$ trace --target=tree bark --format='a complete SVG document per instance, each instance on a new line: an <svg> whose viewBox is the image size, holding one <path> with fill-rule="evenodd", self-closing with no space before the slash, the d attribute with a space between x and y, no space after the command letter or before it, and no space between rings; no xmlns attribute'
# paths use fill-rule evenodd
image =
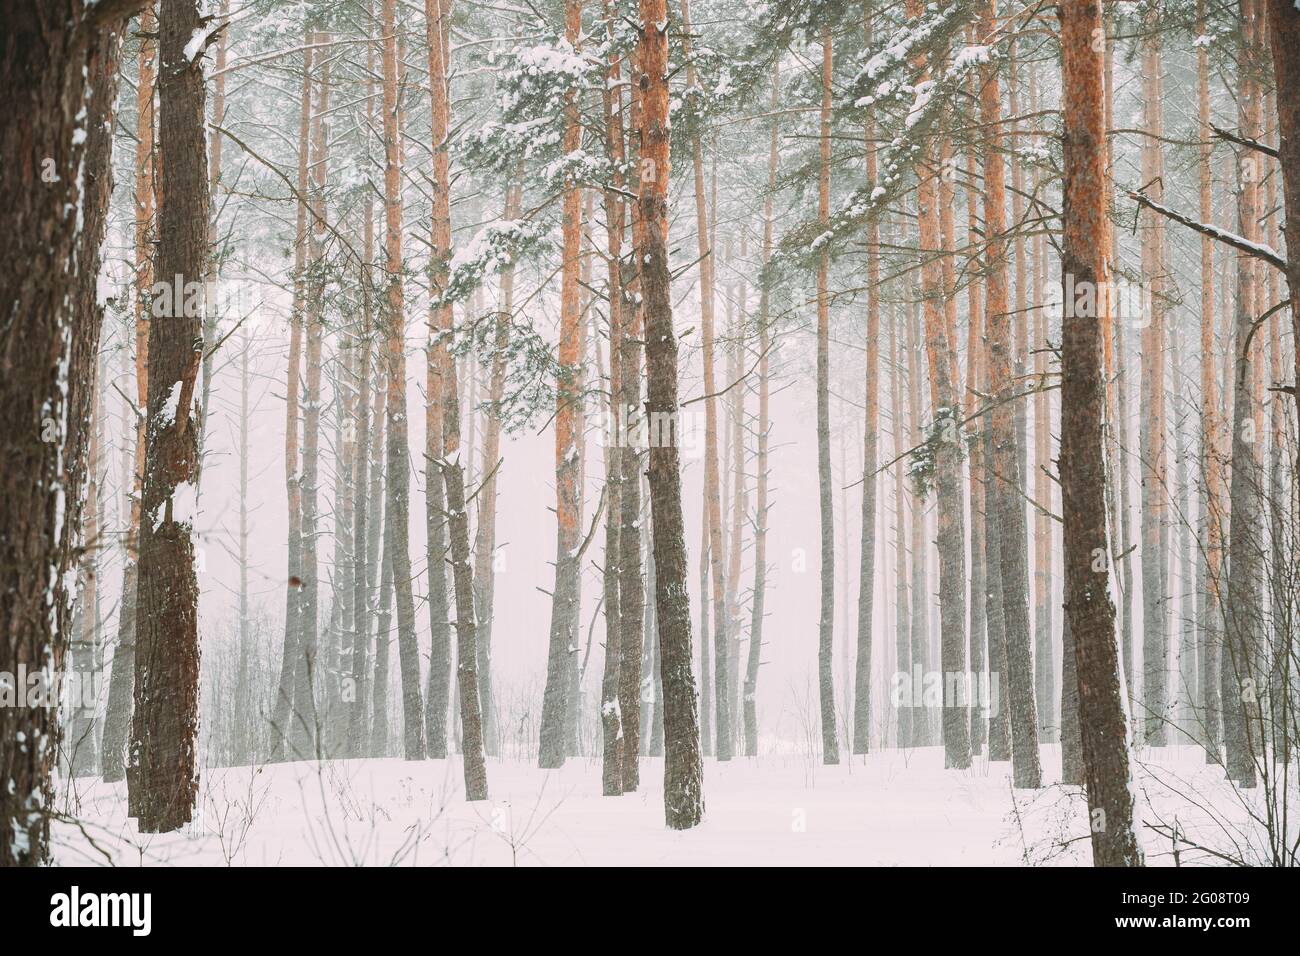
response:
<svg viewBox="0 0 1300 956"><path fill-rule="evenodd" d="M136 400L130 517L124 546L126 551L117 641L111 672L102 743L104 781L117 782L125 778L125 751L134 693L134 666L139 529L144 463L148 370L149 290L153 285L152 244L155 233L155 119L154 96L156 80L156 17L150 4L142 9L138 23L140 41L136 90L137 116L134 174L134 287Z"/></svg>
<svg viewBox="0 0 1300 956"><path fill-rule="evenodd" d="M563 766L567 748L566 729L570 707L568 674L571 656L577 652L577 600L579 568L575 557L580 544L581 475L578 448L578 423L582 398L580 386L580 252L582 223L581 190L574 180L565 183L562 205L563 260L561 280L561 307L555 427L557 541L546 681L543 703L539 765L545 770ZM581 128L574 93L566 95L563 151L569 155L580 148ZM581 0L565 0L566 41L576 50L581 34Z"/></svg>
<svg viewBox="0 0 1300 956"><path fill-rule="evenodd" d="M1006 674L1010 703L1013 772L1016 787L1037 788L1041 784L1028 617L1028 590L1025 563L1026 527L1013 406L1009 400L1013 389L1010 320L1007 297L1005 231L1005 178L1002 148L1000 90L995 66L986 67L981 96L981 119L985 127L985 173L988 276L986 318L989 341L989 391L993 398L991 463L994 477L988 489L989 508L995 518L1000 569ZM996 0L989 0L981 10L981 34L986 43L993 37L996 20Z"/></svg>
<svg viewBox="0 0 1300 956"><path fill-rule="evenodd" d="M208 220L209 208L202 52L192 56L186 48L202 21L195 0L161 0L159 16L159 164L164 171L159 198L153 317L167 319L151 325L149 348L149 380L138 587L135 701L127 776L128 787L137 794L133 808L141 832L168 832L190 821L198 787L197 742L199 691L198 595L193 536L197 507L199 421L194 408L195 386L204 346L200 319L205 310L204 281L208 271Z"/></svg>
<svg viewBox="0 0 1300 956"><path fill-rule="evenodd" d="M1142 866L1143 858L1135 833L1134 795L1128 749L1129 729L1122 693L1119 658L1109 586L1110 553L1107 542L1104 474L1102 349L1099 316L1067 298L1063 317L1061 479L1063 504L1067 618L1074 643L1083 756L1086 772L1094 864L1100 866ZM1102 30L1100 0L1066 0L1060 5L1064 131L1063 288L1099 290L1106 280L1105 237L1108 230L1105 186L1106 133L1102 103L1102 58L1091 40Z"/></svg>
<svg viewBox="0 0 1300 956"><path fill-rule="evenodd" d="M1227 776L1243 788L1256 785L1256 761L1262 745L1252 725L1262 690L1257 671L1263 630L1263 555L1265 551L1261 508L1264 491L1257 369L1264 358L1262 338L1253 335L1255 322L1264 310L1255 257L1237 252L1237 288L1233 353L1234 392L1229 499L1228 566L1224 646L1221 658L1221 689ZM1262 51L1263 20L1258 0L1241 0L1242 37L1240 54L1243 74L1239 99L1239 126L1242 137L1260 139L1260 94L1254 77ZM1238 159L1238 233L1249 242L1259 242L1259 156L1245 152Z"/></svg>
<svg viewBox="0 0 1300 956"><path fill-rule="evenodd" d="M820 558L821 602L819 623L818 676L823 763L830 765L839 763L833 680L834 596L834 524L830 442L829 381L830 372L829 343L830 296L828 287L829 249L823 244L817 268L817 337L816 370L817 433L821 545ZM830 28L824 27L821 36L822 52L820 133L819 218L824 228L829 228L830 190L830 117L833 75L833 50Z"/></svg>
<svg viewBox="0 0 1300 956"><path fill-rule="evenodd" d="M655 443L648 451L655 576L655 597L660 665L664 690L664 799L666 824L673 829L688 829L700 823L704 809L695 684L691 669L691 644L686 552L683 530L679 452L676 441ZM669 140L668 37L669 18L665 0L639 0L640 26L637 63L641 103L640 123L642 170L639 197L641 232L637 258L644 309L648 390L646 414L667 422L678 423L677 344L673 329L667 249L668 229Z"/></svg>
<svg viewBox="0 0 1300 956"><path fill-rule="evenodd" d="M409 550L409 457L407 421L404 298L403 286L401 165L402 161L402 112L399 106L398 50L395 0L384 0L382 7L383 102L385 151L386 271L386 295L384 313L387 337L387 510L386 547L391 564L398 630L398 646L403 702L403 750L406 760L422 760L426 755L421 687L415 630L411 564Z"/></svg>
<svg viewBox="0 0 1300 956"><path fill-rule="evenodd" d="M1165 746L1168 718L1168 559L1168 508L1165 401L1165 362L1166 284L1165 229L1163 217L1152 213L1147 223L1147 234L1143 243L1143 274L1148 284L1149 321L1142 332L1143 373L1140 382L1142 414L1139 440L1142 451L1142 501L1143 670L1140 700L1144 719L1143 742L1148 746ZM1145 109L1144 125L1152 135L1143 140L1143 182L1150 184L1146 192L1152 200L1160 203L1163 193L1164 159L1159 137L1163 135L1163 118L1161 40L1158 32L1151 32L1142 43Z"/></svg>
<svg viewBox="0 0 1300 956"><path fill-rule="evenodd" d="M878 441L879 421L880 252L878 220L873 216L867 227L867 274L868 294L865 367L865 407L857 629L853 718L853 754L865 754L871 750L871 690L875 584ZM869 183L876 183L878 177L874 115L869 110L864 130L866 178ZM864 43L872 43L871 7L868 3L864 17ZM777 109L774 90L773 113ZM770 180L768 189L775 188Z"/></svg>
<svg viewBox="0 0 1300 956"><path fill-rule="evenodd" d="M306 672L298 667L302 626L302 478L299 468L299 396L302 360L302 339L307 247L307 194L309 179L312 50L309 45L303 54L303 72L299 121L294 282L286 379L286 412L285 467L288 514L288 548L285 627L278 691L272 714L272 762L286 759L285 750L306 714L302 707L305 702L297 678Z"/></svg>

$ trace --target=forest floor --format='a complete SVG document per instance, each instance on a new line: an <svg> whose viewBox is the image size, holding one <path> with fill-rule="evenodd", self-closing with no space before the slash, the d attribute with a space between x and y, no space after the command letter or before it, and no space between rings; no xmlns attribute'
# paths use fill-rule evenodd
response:
<svg viewBox="0 0 1300 956"><path fill-rule="evenodd" d="M696 830L674 833L663 826L661 759L642 760L642 790L616 798L601 797L599 759L574 758L561 770L544 772L521 760L488 761L490 801L465 803L458 759L409 763L399 759L290 763L248 768L206 768L200 782L201 811L183 832L142 836L126 813L125 786L84 777L64 789L59 805L70 817L54 825L55 864L78 865L729 865L1003 865L1089 863L1088 816L1082 790L1049 783L1059 777L1059 747L1043 749L1045 789L1035 791L1012 790L1008 765L980 760L968 771L944 771L942 749L889 750L828 768L798 751L720 764L710 758L705 765L706 818ZM1136 786L1143 820L1142 840L1152 865L1173 865L1173 841L1166 826L1177 820L1182 865L1224 862L1186 845L1188 840L1236 853L1257 843L1246 806L1194 747L1139 752Z"/></svg>

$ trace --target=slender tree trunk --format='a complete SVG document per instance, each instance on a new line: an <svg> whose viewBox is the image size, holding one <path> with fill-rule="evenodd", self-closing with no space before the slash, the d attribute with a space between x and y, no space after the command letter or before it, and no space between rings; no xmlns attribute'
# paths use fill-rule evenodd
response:
<svg viewBox="0 0 1300 956"><path fill-rule="evenodd" d="M100 476L103 472L102 451L104 440L103 430L105 411L103 397L107 368L101 356L95 359L89 370L91 395L85 482L86 494L83 510L83 550L77 572L76 596L69 648L70 670L74 679L68 699L69 717L69 736L62 746L68 771L74 776L90 776L96 772L98 761L98 732L96 691L102 650L101 641L102 634L99 599L99 556L104 547L103 537L104 521Z"/></svg>
<svg viewBox="0 0 1300 956"><path fill-rule="evenodd" d="M917 190L919 241L923 258L922 285L925 337L933 418L928 442L933 449L938 530L939 586L941 626L940 653L945 688L951 678L964 679L967 673L965 531L961 462L962 416L954 374L956 342L950 336L944 306L945 290L942 264L938 256L944 246L944 219L951 216L940 212L940 181L932 153L921 160ZM946 767L960 770L970 766L969 712L966 701L943 700L942 729ZM908 9L912 16L919 15L914 2Z"/></svg>
<svg viewBox="0 0 1300 956"><path fill-rule="evenodd" d="M451 244L448 137L450 118L450 105L443 36L445 28L443 0L426 0L425 6L431 116L431 145L433 156L430 285L433 294L428 319L428 343L426 349L426 437L424 466L426 493L426 560L429 583L430 653L425 720L428 755L436 760L446 758L452 653L447 567L448 555L446 491L442 469L435 463L443 457L445 407L449 398L443 372L448 360L449 336L453 321L453 305L436 301L446 287Z"/></svg>
<svg viewBox="0 0 1300 956"><path fill-rule="evenodd" d="M911 490L910 554L911 560L910 655L914 672L919 667L923 675L929 670L931 662L929 628L929 613L926 550L926 517L922 498L914 483ZM915 449L921 445L921 395L923 380L920 358L921 329L919 304L914 298L908 305L906 341L907 363L909 447ZM933 741L933 727L927 707L914 700L912 714L912 746L929 746Z"/></svg>
<svg viewBox="0 0 1300 956"><path fill-rule="evenodd" d="M256 740L253 733L252 714L256 712L250 685L250 668L254 651L252 643L248 578L249 558L249 506L250 416L250 393L249 388L251 335L246 329L241 335L240 362L239 485L239 593L238 601L239 627L238 668L235 689L235 706L241 709L236 718L233 762L234 766L246 766L253 759Z"/></svg>
<svg viewBox="0 0 1300 956"><path fill-rule="evenodd" d="M1223 534L1225 526L1224 480L1226 453L1219 404L1219 387L1215 358L1218 353L1215 332L1216 320L1214 296L1214 241L1206 235L1201 240L1200 384L1201 388L1201 464L1203 475L1202 502L1204 585L1198 653L1202 693L1197 712L1207 762L1220 763L1221 717L1219 664L1222 647ZM1199 148L1198 153L1199 208L1201 222L1214 222L1211 162L1213 150L1209 134L1210 125L1209 52L1203 44L1197 50ZM1197 0L1198 32L1205 33L1206 0Z"/></svg>
<svg viewBox="0 0 1300 956"><path fill-rule="evenodd" d="M722 762L732 757L732 733L726 662L727 633L725 559L722 518L714 356L715 342L715 295L714 262L706 204L701 135L697 131L691 141L696 213L696 230L699 252L703 386L705 397L705 464L704 489L708 531L713 613L713 703L715 710L716 757ZM688 1L682 0L683 55L686 65L688 89L697 90L691 47L692 28Z"/></svg>
<svg viewBox="0 0 1300 956"><path fill-rule="evenodd" d="M1028 617L1028 592L1025 563L1025 515L1013 407L1009 400L1013 393L1010 324L1007 299L1005 233L1005 179L1002 149L1000 90L995 66L987 69L981 93L981 118L985 128L985 172L988 273L986 317L989 341L989 391L995 403L992 413L992 483L987 489L990 511L996 516L1004 634L1006 682L1009 690L1013 769L1016 787L1037 788L1041 782ZM993 37L997 2L990 0L981 10L981 34L986 42Z"/></svg>
<svg viewBox="0 0 1300 956"><path fill-rule="evenodd" d="M871 704L872 654L875 596L877 481L879 418L880 252L878 222L873 216L867 228L867 278L868 290L865 378L865 408L858 600L856 659L854 681L853 754L865 754L871 750ZM876 183L878 178L874 116L869 110L864 130L866 178L869 183ZM869 46L872 42L871 7L868 3L864 17L864 40ZM775 171L775 151L769 170ZM777 109L774 90L773 113ZM770 174L769 189L774 188Z"/></svg>
<svg viewBox="0 0 1300 956"><path fill-rule="evenodd" d="M1242 787L1254 787L1260 743L1251 725L1262 686L1257 681L1258 658L1263 632L1263 556L1265 552L1261 509L1264 486L1256 368L1265 359L1261 341L1253 326L1265 307L1253 255L1237 253L1237 292L1233 348L1234 378L1233 425L1229 496L1228 569L1224 652L1221 658L1221 688L1228 777ZM1263 23L1257 0L1241 0L1242 37L1241 54L1243 78L1238 101L1240 135L1253 141L1260 138L1260 95L1253 75L1261 55ZM1260 241L1259 175L1260 157L1244 152L1238 159L1238 233L1248 241Z"/></svg>
<svg viewBox="0 0 1300 956"><path fill-rule="evenodd" d="M414 607L408 531L409 509L409 456L405 386L406 382L404 299L402 276L402 207L401 184L402 140L398 69L399 55L396 33L396 0L384 0L382 7L383 102L385 151L386 269L386 295L384 313L387 337L387 507L386 548L391 566L398 625L398 647L402 686L404 757L409 760L422 760L426 755L422 699L414 620Z"/></svg>
<svg viewBox="0 0 1300 956"><path fill-rule="evenodd" d="M460 403L456 367L450 341L453 334L451 308L445 307L438 331L444 340L437 354L441 361L442 419L442 456L432 463L442 472L446 495L456 615L457 655L457 680L460 704L460 721L466 800L487 800L488 794L480 703L473 578L470 548L469 521L465 489L465 467L462 460ZM435 181L433 256L440 263L450 252L450 181L445 143L449 129L450 13L448 0L426 0L430 49L430 84L434 113Z"/></svg>
<svg viewBox="0 0 1300 956"><path fill-rule="evenodd" d="M286 414L285 467L288 515L288 549L285 626L278 691L272 714L272 761L283 760L291 736L306 717L298 683L303 592L302 567L302 478L299 468L299 395L302 359L303 302L307 251L307 193L308 189L311 101L312 51L309 45L303 54L303 77L300 104L297 183L297 215L293 299L286 379Z"/></svg>
<svg viewBox="0 0 1300 956"><path fill-rule="evenodd" d="M320 604L318 515L321 384L324 325L323 306L324 284L324 192L328 162L324 116L328 108L329 63L320 63L315 76L316 100L311 119L309 204L312 214L308 240L305 309L304 315L305 359L301 493L302 523L302 565L295 700L298 712L290 733L293 750L299 757L317 757L321 752L322 716L317 701L317 689L322 681L325 659L321 656L319 634ZM318 31L310 35L314 44L324 42L325 35Z"/></svg>
<svg viewBox="0 0 1300 956"><path fill-rule="evenodd" d="M144 461L148 371L149 291L153 283L152 247L155 215L154 96L156 81L156 19L151 5L142 9L137 27L141 37L138 54L137 97L137 119L134 178L134 250L135 258L134 287L136 400L130 519L126 530L125 559L117 645L114 652L102 741L104 781L117 782L125 778L125 749L134 695L137 573L140 518Z"/></svg>
<svg viewBox="0 0 1300 956"><path fill-rule="evenodd" d="M499 756L500 749L491 679L491 641L494 617L497 502L497 471L499 466L501 425L500 404L503 399L510 325L514 308L514 267L512 263L502 271L499 282L499 305L494 321L494 337L489 384L489 409L482 449L483 482L479 492L478 518L474 551L479 685L483 722L484 747L486 756ZM512 220L519 215L520 189L511 181L506 188L505 219Z"/></svg>
<svg viewBox="0 0 1300 956"><path fill-rule="evenodd" d="M909 446L903 397L903 375L907 360L900 350L899 326L907 319L902 304L895 304L890 323L888 344L892 370L891 379L891 404L894 465L893 472L895 523L894 547L895 555L895 596L896 618L895 624L896 674L909 679L912 671L910 590L909 583L907 510L908 500L904 467L905 450ZM914 724L915 709L906 703L900 703L895 699L897 718L896 743L899 748L908 748L916 743Z"/></svg>
<svg viewBox="0 0 1300 956"><path fill-rule="evenodd" d="M1150 319L1142 333L1141 419L1142 483L1143 674L1140 700L1144 719L1143 742L1149 746L1165 746L1168 717L1168 661L1167 470L1165 432L1165 284L1164 218L1151 212L1143 245L1143 273L1147 281ZM1154 201L1162 201L1164 164L1159 136L1163 136L1163 118L1161 40L1159 32L1149 32L1142 45L1145 111L1144 125L1153 135L1143 140L1143 182L1151 184L1146 191Z"/></svg>
<svg viewBox="0 0 1300 956"><path fill-rule="evenodd" d="M839 757L834 698L833 669L834 607L834 517L830 455L829 366L829 325L830 299L828 285L829 251L824 245L820 254L817 275L817 378L816 383L818 463L821 543L820 552L821 602L819 625L818 676L823 763L838 764ZM830 28L822 29L821 42L822 50L820 135L819 218L824 227L828 227L830 203L830 116L833 74L833 51Z"/></svg>
<svg viewBox="0 0 1300 956"><path fill-rule="evenodd" d="M986 513L984 444L987 427L986 415L972 420L968 444L969 454L970 552L970 670L977 682L985 679L988 668L986 546ZM981 240L977 191L974 184L978 168L977 145L973 141L968 150L969 179L965 188L967 204L967 246L972 250L970 267L973 274L968 281L968 318L966 396L967 416L980 406L980 395L984 387L984 368L982 358L985 352L982 284L976 277L982 271L983 260L976 251ZM992 707L974 708L971 714L971 748L974 755L983 754L988 735L988 719Z"/></svg>
<svg viewBox="0 0 1300 956"><path fill-rule="evenodd" d="M619 666L617 692L623 739L620 781L624 793L639 788L639 759L641 748L641 715L642 655L645 638L646 585L642 555L642 461L639 450L630 442L619 441L615 458L619 471L618 500L618 555ZM634 269L627 278L634 290L624 291L622 273L610 272L611 323L616 311L619 325L617 354L611 337L611 382L614 363L618 362L616 421L632 435L633 425L641 420L641 356L643 323L638 274ZM610 265L618 262L621 270L624 207L617 195L610 193L607 199ZM612 157L622 158L621 95L614 86L610 91L608 140ZM644 233L638 210L634 206L634 233ZM638 110L639 92L632 91L632 110ZM622 69L616 63L610 73Z"/></svg>
<svg viewBox="0 0 1300 956"><path fill-rule="evenodd" d="M757 682L761 665L767 577L767 533L769 501L770 363L771 337L769 284L765 282L761 285L758 315L759 380L756 465L756 506L754 530L754 575L751 604L751 621L744 691L745 756L756 757L758 752ZM774 200L778 163L778 121L775 117L780 101L780 64L773 66L771 110L774 115L769 136L768 188L764 203L764 226L762 250L762 264L765 269L773 252Z"/></svg>
<svg viewBox="0 0 1300 956"><path fill-rule="evenodd" d="M578 423L582 398L580 386L580 251L582 222L581 191L575 181L565 183L563 199L563 261L561 281L561 311L555 427L557 543L546 681L541 722L540 766L545 769L562 767L566 753L570 656L577 653L577 599L579 568L575 557L580 544L581 475L578 445ZM582 138L576 101L571 92L565 103L564 151L568 155L578 150ZM581 34L581 0L565 0L566 41L576 50Z"/></svg>
<svg viewBox="0 0 1300 956"><path fill-rule="evenodd" d="M1033 573L1034 615L1035 680L1040 742L1053 742L1059 736L1054 711L1058 699L1053 624L1054 585L1053 581L1052 462L1051 408L1052 398L1048 378L1048 317L1041 298L1047 271L1045 238L1041 232L1033 237L1033 283L1029 290L1031 321L1034 401L1034 466L1033 497L1037 505L1033 510L1034 569ZM1038 115L1037 69L1032 63L1029 68L1029 109L1031 115ZM1040 174L1035 170L1031 175L1031 190L1035 196L1040 192ZM1036 131L1031 134L1031 147L1037 147L1039 137Z"/></svg>
<svg viewBox="0 0 1300 956"><path fill-rule="evenodd" d="M346 754L354 758L362 756L366 738L367 664L372 595L369 546L373 527L378 527L380 500L370 491L371 425L371 388L374 323L372 295L372 273L374 236L373 223L373 201L367 198L363 208L363 258L358 274L363 313L362 328L358 340L355 461L353 485L356 491L353 537L353 616L349 662L354 698L349 711ZM368 59L373 61L373 51L368 48Z"/></svg>
<svg viewBox="0 0 1300 956"><path fill-rule="evenodd" d="M629 454L623 424L621 375L625 306L636 306L624 301L621 276L624 206L619 191L623 186L622 174L616 171L611 187L604 192L608 257L607 292L609 315L609 368L603 424L607 437L604 444L607 508L605 519L605 565L602 578L606 635L601 685L600 708L602 736L602 794L609 797L622 794L625 738L619 699L622 613L620 595L623 458ZM621 60L612 56L607 68L603 102L607 154L616 164L623 159ZM610 38L613 34L610 0L603 0L602 11ZM630 478L639 485L639 475Z"/></svg>
<svg viewBox="0 0 1300 956"><path fill-rule="evenodd" d="M744 745L742 721L737 717L743 713L743 701L741 697L740 649L743 632L738 591L741 578L745 523L748 507L745 467L745 400L744 363L746 359L747 286L742 277L733 287L733 295L727 297L728 325L732 339L729 383L735 383L731 392L731 431L732 493L730 505L732 523L727 581L727 602L729 629L728 652L728 686L733 696L729 709L732 716L733 750ZM742 234L740 252L742 262L748 259L747 238Z"/></svg>

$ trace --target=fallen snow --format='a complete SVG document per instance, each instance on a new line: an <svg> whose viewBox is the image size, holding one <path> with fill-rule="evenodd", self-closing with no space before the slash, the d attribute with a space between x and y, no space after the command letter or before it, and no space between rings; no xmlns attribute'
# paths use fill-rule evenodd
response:
<svg viewBox="0 0 1300 956"><path fill-rule="evenodd" d="M945 771L941 747L882 752L827 768L803 751L787 746L760 759L738 758L728 764L705 760L706 820L692 831L674 832L663 826L661 759L643 759L640 793L603 798L599 757L573 758L559 771L540 771L529 761L488 759L490 801L466 803L459 759L407 762L396 758L204 770L200 784L202 814L185 832L141 837L126 814L125 785L80 781L73 811L102 853L71 823L55 823L54 860L60 864L122 865L301 865L345 863L451 865L958 865L1089 864L1088 821L1082 790L1050 785L1039 791L1011 791L1009 764L980 760L968 771ZM1206 768L1198 748L1167 748L1136 773L1146 820L1173 819L1191 839L1212 840L1244 821L1245 813L1218 768ZM1172 865L1169 841L1145 829L1142 839L1150 865ZM1059 747L1043 747L1045 780L1059 773ZM1213 813L1189 805L1180 793L1195 792ZM1182 865L1211 862L1183 846Z"/></svg>

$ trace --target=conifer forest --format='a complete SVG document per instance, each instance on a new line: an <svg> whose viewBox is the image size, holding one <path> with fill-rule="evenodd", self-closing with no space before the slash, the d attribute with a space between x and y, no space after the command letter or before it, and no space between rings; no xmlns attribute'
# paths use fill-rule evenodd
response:
<svg viewBox="0 0 1300 956"><path fill-rule="evenodd" d="M1300 864L1300 309L1300 2L1259 0L1 0L0 27L0 867L301 865L1290 867Z"/></svg>

